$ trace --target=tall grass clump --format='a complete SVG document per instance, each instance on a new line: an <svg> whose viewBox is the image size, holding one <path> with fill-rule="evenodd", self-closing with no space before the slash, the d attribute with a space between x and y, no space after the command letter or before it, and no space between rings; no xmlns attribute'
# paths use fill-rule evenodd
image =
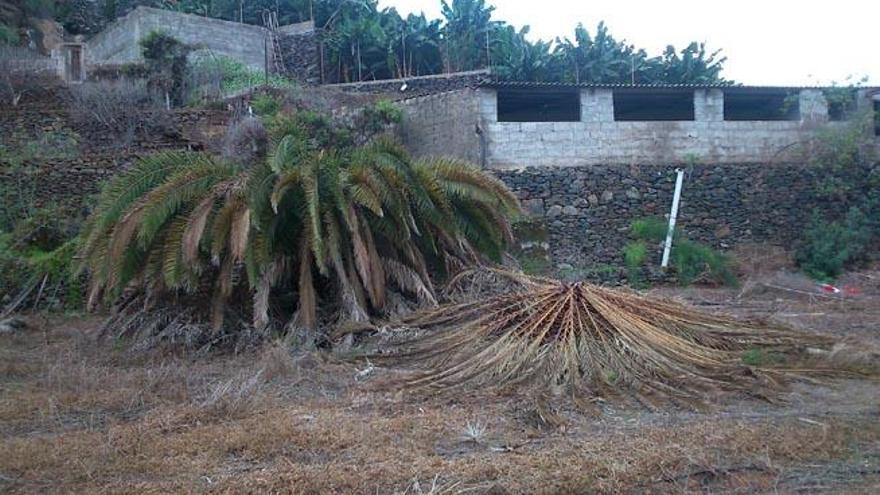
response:
<svg viewBox="0 0 880 495"><path fill-rule="evenodd" d="M686 286L698 281L716 284L735 285L737 281L729 257L701 243L688 239L678 228L674 234L674 238L670 255L670 265L678 282ZM647 261L651 246L658 246L666 240L667 224L662 218L640 218L632 222L630 232L631 241L625 246L623 255L629 281L635 284L641 284L641 270Z"/></svg>

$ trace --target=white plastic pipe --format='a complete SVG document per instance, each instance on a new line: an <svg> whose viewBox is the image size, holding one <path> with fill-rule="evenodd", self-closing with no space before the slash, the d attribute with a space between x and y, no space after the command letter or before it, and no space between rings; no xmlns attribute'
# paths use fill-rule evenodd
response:
<svg viewBox="0 0 880 495"><path fill-rule="evenodd" d="M662 257L661 267L665 269L668 265L672 245L674 230L678 212L684 173L683 169L676 169L676 174L677 174L672 205L669 220L667 234Z"/></svg>

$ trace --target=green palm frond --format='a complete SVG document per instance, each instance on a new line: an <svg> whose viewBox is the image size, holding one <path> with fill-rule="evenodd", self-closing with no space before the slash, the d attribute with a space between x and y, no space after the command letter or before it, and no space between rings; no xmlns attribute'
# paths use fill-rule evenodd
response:
<svg viewBox="0 0 880 495"><path fill-rule="evenodd" d="M149 157L142 158L130 169L126 173L118 175L103 188L94 210L85 225L81 236L84 240L82 252L87 254L93 252L127 209L155 187L163 182L168 176L189 165L196 155L188 152L162 152Z"/></svg>
<svg viewBox="0 0 880 495"><path fill-rule="evenodd" d="M519 203L515 195L506 187L502 181L465 162L452 159L430 159L419 163L416 167L426 167L446 186L448 191L465 198L471 198L478 201L494 203L496 207L511 213L519 211Z"/></svg>
<svg viewBox="0 0 880 495"><path fill-rule="evenodd" d="M165 285L170 288L184 288L190 290L194 289L192 276L187 277L187 272L191 272L188 264L183 260L183 240L186 229L187 222L185 217L181 216L173 220L167 228L165 238L160 252L163 253L162 270Z"/></svg>
<svg viewBox="0 0 880 495"><path fill-rule="evenodd" d="M146 248L163 225L184 205L192 201L199 201L219 182L225 179L229 179L235 172L235 168L217 164L210 160L205 159L193 162L191 166L169 177L168 180L145 196L143 202L144 215L140 222L138 240L142 247Z"/></svg>

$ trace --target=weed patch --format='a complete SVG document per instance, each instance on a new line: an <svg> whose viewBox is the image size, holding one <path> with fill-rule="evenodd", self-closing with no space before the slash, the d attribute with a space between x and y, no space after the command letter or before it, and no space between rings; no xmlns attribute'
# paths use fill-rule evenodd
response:
<svg viewBox="0 0 880 495"><path fill-rule="evenodd" d="M676 229L673 239L673 246L670 254L671 266L679 284L685 286L698 282L726 285L736 285L737 281L730 258L706 245L688 239L680 229ZM633 240L626 245L623 253L629 283L637 286L643 284L641 273L647 259L649 245L657 245L665 240L667 231L667 223L659 218L644 218L633 221L629 234Z"/></svg>

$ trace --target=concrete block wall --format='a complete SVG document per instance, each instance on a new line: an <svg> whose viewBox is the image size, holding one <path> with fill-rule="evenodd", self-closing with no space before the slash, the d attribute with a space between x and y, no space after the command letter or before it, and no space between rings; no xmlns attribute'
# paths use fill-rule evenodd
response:
<svg viewBox="0 0 880 495"><path fill-rule="evenodd" d="M7 61L9 73L13 78L20 77L26 78L35 76L42 77L62 77L64 68L64 61L63 56L60 50L57 49L52 51L51 56L45 56L38 53L27 50L12 53L12 57Z"/></svg>
<svg viewBox="0 0 880 495"><path fill-rule="evenodd" d="M590 123L599 122L614 122L613 103L613 92L609 89L590 89L581 91L581 122L586 122Z"/></svg>
<svg viewBox="0 0 880 495"><path fill-rule="evenodd" d="M265 47L266 31L263 27L152 8L140 7L114 22L103 31L88 41L86 59L91 64L121 64L142 61L138 41L152 31L161 30L190 45L235 59L253 68L262 69L265 64ZM301 36L309 26L283 26L282 32L292 36Z"/></svg>
<svg viewBox="0 0 880 495"><path fill-rule="evenodd" d="M580 166L598 164L681 163L695 160L719 163L772 162L783 158L782 153L800 140L809 131L801 122L769 121L765 122L604 122L600 123L566 122L497 122L486 125L488 148L488 168L509 169L530 166Z"/></svg>
<svg viewBox="0 0 880 495"><path fill-rule="evenodd" d="M495 107L490 102L481 106L481 120L485 123L487 167L495 169L512 169L533 166L580 166L602 164L684 163L696 160L724 164L774 162L784 158L784 152L815 129L815 124L828 122L827 104L820 90L802 90L798 101L803 109L801 121L723 121L723 92L718 89L697 89L694 96L695 121L614 122L612 89L583 89L581 93L581 122L497 122ZM494 90L483 98L495 98ZM832 122L827 125L844 125Z"/></svg>
<svg viewBox="0 0 880 495"><path fill-rule="evenodd" d="M481 137L478 130L482 90L463 89L398 102L403 112L403 117L399 129L401 140L415 157L449 157L461 159L477 164L481 164Z"/></svg>
<svg viewBox="0 0 880 495"><path fill-rule="evenodd" d="M724 121L724 107L723 92L719 89L704 89L695 91L694 96L694 101L695 121L708 122L720 122Z"/></svg>

